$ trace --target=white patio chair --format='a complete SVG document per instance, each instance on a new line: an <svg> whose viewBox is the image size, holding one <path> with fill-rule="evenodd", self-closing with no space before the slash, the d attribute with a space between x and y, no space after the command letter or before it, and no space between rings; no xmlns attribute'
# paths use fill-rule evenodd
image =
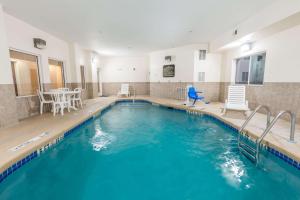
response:
<svg viewBox="0 0 300 200"><path fill-rule="evenodd" d="M129 85L130 84L121 84L121 88L119 92L118 91L118 96L124 96L129 97L130 96Z"/></svg>
<svg viewBox="0 0 300 200"><path fill-rule="evenodd" d="M248 105L248 101L246 99L246 91L245 86L241 85L232 85L228 87L228 98L225 102L224 109L223 111L225 115L227 110L244 111L246 115L246 113L249 109Z"/></svg>
<svg viewBox="0 0 300 200"><path fill-rule="evenodd" d="M67 100L65 95L62 90L62 92L57 92L53 95L54 99L53 106L53 113L54 117L60 110L61 115L64 115L64 109L67 108L70 113L70 105L69 107L70 102L68 101Z"/></svg>
<svg viewBox="0 0 300 200"><path fill-rule="evenodd" d="M66 91L70 91L70 89L68 88L58 88L59 90Z"/></svg>
<svg viewBox="0 0 300 200"><path fill-rule="evenodd" d="M39 96L40 106L40 114L44 114L43 113L44 104L49 104L53 106L53 102L54 102L51 96L51 100L46 100L44 97L43 93L39 90L37 90L38 98Z"/></svg>
<svg viewBox="0 0 300 200"><path fill-rule="evenodd" d="M75 87L74 92L77 92L72 96L71 101L72 101L72 105L75 107L79 107L79 104L82 109L83 107L82 100L81 95L82 97L82 89L80 88L76 88Z"/></svg>

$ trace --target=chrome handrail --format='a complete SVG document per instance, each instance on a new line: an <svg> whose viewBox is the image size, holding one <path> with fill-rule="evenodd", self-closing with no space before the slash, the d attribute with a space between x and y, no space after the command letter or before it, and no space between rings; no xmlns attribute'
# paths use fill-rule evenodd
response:
<svg viewBox="0 0 300 200"><path fill-rule="evenodd" d="M135 102L136 94L135 87L133 86L131 86L133 91L133 102Z"/></svg>
<svg viewBox="0 0 300 200"><path fill-rule="evenodd" d="M296 117L295 113L294 113L290 111L281 111L272 121L270 124L263 133L256 141L256 156L258 161L259 151L259 149L262 142L264 138L270 131L279 118L285 114L289 114L291 122L290 133L290 139L289 137L290 142L294 142L295 129L296 121Z"/></svg>
<svg viewBox="0 0 300 200"><path fill-rule="evenodd" d="M269 125L271 120L271 112L269 107L264 105L259 105L251 114L244 123L241 127L239 131L241 133L249 122L258 111L263 108L267 111L267 120L266 129Z"/></svg>
<svg viewBox="0 0 300 200"><path fill-rule="evenodd" d="M265 109L267 112L267 119L266 128L270 125L271 117L271 112L269 107L265 105L259 105L251 114L246 120L239 130L238 139L238 144L240 147L240 140L242 132L245 128L246 126L249 122L260 109Z"/></svg>
<svg viewBox="0 0 300 200"><path fill-rule="evenodd" d="M288 139L292 142L294 142L295 127L296 123L296 116L293 112L289 111L281 111L272 121L261 136L261 137L257 139L258 144L260 144L263 139L266 135L271 129L280 117L285 114L289 114L291 122L290 133L290 139Z"/></svg>
<svg viewBox="0 0 300 200"><path fill-rule="evenodd" d="M242 132L245 128L246 126L253 117L260 109L264 108L267 112L267 121L266 128L260 137L257 138L255 142L256 148L257 149L253 150L253 153L255 153L255 159L256 165L259 161L259 159L260 147L262 142L265 137L270 131L273 127L276 122L277 122L279 118L285 114L289 114L291 122L290 131L290 136L289 138L290 142L294 142L295 131L296 121L296 114L290 111L283 111L279 112L275 118L271 121L271 112L268 106L263 105L259 105L251 114L244 123L239 130L238 141L238 146L242 148L240 138L242 134Z"/></svg>

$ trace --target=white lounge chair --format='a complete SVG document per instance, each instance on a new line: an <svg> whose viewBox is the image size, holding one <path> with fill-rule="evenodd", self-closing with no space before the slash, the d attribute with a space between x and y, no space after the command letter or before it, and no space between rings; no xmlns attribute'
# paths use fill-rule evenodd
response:
<svg viewBox="0 0 300 200"><path fill-rule="evenodd" d="M249 109L248 105L248 101L244 98L246 98L245 90L245 86L239 85L233 85L228 87L228 98L225 102L224 110L223 111L225 115L227 110L244 111L246 115L246 113Z"/></svg>
<svg viewBox="0 0 300 200"><path fill-rule="evenodd" d="M130 96L129 85L130 84L121 84L121 88L119 92L118 91L118 96L124 96L129 97Z"/></svg>

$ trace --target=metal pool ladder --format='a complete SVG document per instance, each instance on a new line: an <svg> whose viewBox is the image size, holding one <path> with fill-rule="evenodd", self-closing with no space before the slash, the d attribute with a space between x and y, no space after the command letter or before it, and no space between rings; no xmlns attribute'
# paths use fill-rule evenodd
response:
<svg viewBox="0 0 300 200"><path fill-rule="evenodd" d="M132 87L133 94L133 98L132 99L133 103L135 103L136 95L136 91L134 86L130 86Z"/></svg>
<svg viewBox="0 0 300 200"><path fill-rule="evenodd" d="M294 138L296 119L296 115L290 111L283 111L279 112L275 118L271 121L271 112L268 106L263 105L259 105L251 114L246 120L242 126L239 131L238 140L238 146L240 151L247 157L256 164L258 164L261 144L266 135L268 134L274 125L278 120L279 118L285 114L289 114L290 116L291 123L290 132L290 142L294 142ZM256 139L253 145L248 144L244 141L241 138L242 135L245 135L244 130L246 126L253 117L260 109L265 109L267 112L267 117L266 128L261 136Z"/></svg>

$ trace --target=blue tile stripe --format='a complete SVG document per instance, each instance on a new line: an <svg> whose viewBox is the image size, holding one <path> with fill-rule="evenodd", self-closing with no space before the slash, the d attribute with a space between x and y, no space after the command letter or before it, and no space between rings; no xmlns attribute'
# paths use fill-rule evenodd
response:
<svg viewBox="0 0 300 200"><path fill-rule="evenodd" d="M86 120L77 125L66 132L64 134L64 138L65 138L71 134L76 130L87 124L89 122L93 120L93 117L91 117Z"/></svg>
<svg viewBox="0 0 300 200"><path fill-rule="evenodd" d="M0 174L0 183L4 180L10 175L18 169L23 166L30 161L37 157L38 155L37 151L34 151L34 152L22 159L12 165L5 170Z"/></svg>
<svg viewBox="0 0 300 200"><path fill-rule="evenodd" d="M80 127L81 127L89 122L94 118L92 117L91 117L79 124L73 128L64 133L63 137L59 137L53 142L51 142L47 144L39 149L33 152L24 158L20 160L13 164L1 173L0 174L0 183L3 181L10 175L18 169L23 166L30 161L39 156L39 154L47 149L54 144L56 144L68 136Z"/></svg>
<svg viewBox="0 0 300 200"><path fill-rule="evenodd" d="M267 151L271 153L273 155L279 158L288 164L298 169L299 171L300 169L300 162L299 162L295 160L294 160L286 155L270 147L267 147Z"/></svg>
<svg viewBox="0 0 300 200"><path fill-rule="evenodd" d="M62 135L64 136L59 137L53 142L51 142L37 150L33 152L24 158L20 160L13 164L1 173L0 174L0 183L4 181L8 176L12 174L18 169L23 166L30 161L39 156L40 153L47 149L54 144L56 144L73 133L78 129L91 121L96 117L102 114L111 108L115 103L113 103L104 108L95 116L90 117L86 120L77 125L69 130ZM270 147L267 147L267 151L286 162L288 164L300 170L300 163L284 154ZM205 117L217 123L221 124L232 131L238 134L239 134L238 129L228 124L222 120L214 116L204 113L199 112L201 113L200 117ZM116 103L123 102L132 102L132 100L117 100ZM144 100L135 100L135 102L144 102L151 103L150 101ZM173 107L174 110L180 111L184 111L184 109ZM165 105L159 104L159 106L166 107L166 108L171 107Z"/></svg>
<svg viewBox="0 0 300 200"><path fill-rule="evenodd" d="M222 124L224 126L237 134L239 134L239 133L238 129L229 124L228 124L222 120L218 118L211 115L204 113L206 114L202 114L207 118L208 118L213 121L217 123Z"/></svg>

